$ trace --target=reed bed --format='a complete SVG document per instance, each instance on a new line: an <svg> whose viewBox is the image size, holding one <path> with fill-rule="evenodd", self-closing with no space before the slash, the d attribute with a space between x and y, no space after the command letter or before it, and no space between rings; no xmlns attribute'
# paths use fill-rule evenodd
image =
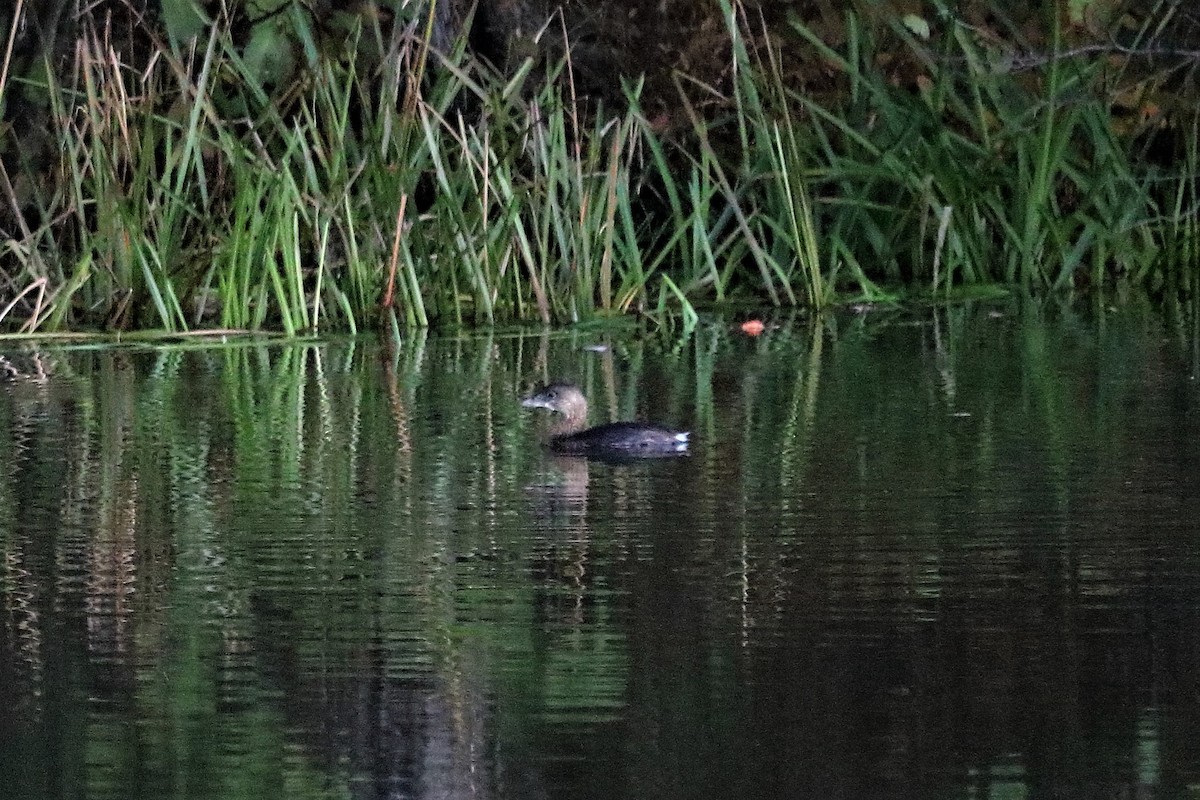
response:
<svg viewBox="0 0 1200 800"><path fill-rule="evenodd" d="M948 298L983 286L1038 293L1137 287L1191 301L1198 286L1196 118L1179 157L1165 165L1147 157L1140 132L1117 132L1111 79L1101 61L1054 57L1034 79L995 68L972 30L950 18L938 37L922 37L898 21L888 33L925 70L920 92L897 87L879 67L877 33L846 13L847 47L834 49L797 21L788 34L824 59L845 85L831 96L815 97L794 89L782 47L737 0L720 0L728 32L729 81L721 87L677 77L684 132L665 136L645 119L638 83L627 83L623 109L599 109L576 96L570 59L548 67L528 60L504 76L464 53L433 51L429 19L417 18L385 35L378 27L359 28L334 54L299 14L288 34L305 61L299 79L272 86L220 23L186 46L159 40L147 67L122 63L107 31L90 28L78 42L71 74L47 86L60 158L26 202L18 201L8 169L3 169L0 327L27 332L87 329L184 331L209 328L310 333L534 321L555 325L631 313L693 325L700 305L737 300L819 308L845 299Z"/></svg>
<svg viewBox="0 0 1200 800"><path fill-rule="evenodd" d="M996 66L980 34L954 19L939 42L925 41L898 23L892 32L923 65L928 79L918 92L899 90L873 67L880 51L852 14L847 23L853 45L846 54L832 50L802 25L795 30L840 71L852 88L844 102L833 108L793 94L794 102L807 113L811 134L806 140L814 192L837 210L824 214L823 244L861 279L860 265L875 265L870 279L922 290L930 297L950 297L963 288L997 285L1030 294L1134 287L1158 293L1167 282L1180 287L1185 272L1194 282L1199 261L1171 256L1195 246L1197 217L1195 134L1177 137L1186 150L1158 163L1145 151L1158 123L1119 130L1118 96L1131 85L1148 98L1163 75L1134 79L1104 60L1063 54L1058 38L1043 70L1032 75ZM1193 111L1187 125L1197 125Z"/></svg>
<svg viewBox="0 0 1200 800"><path fill-rule="evenodd" d="M644 260L648 228L637 209L643 148L652 131L635 109L611 116L583 114L566 77L551 73L532 95L519 90L533 63L504 78L457 53L433 54L416 21L393 36L371 62L315 56L295 92L271 96L219 26L186 53L165 44L144 77L119 61L105 36L94 31L79 43L72 86L50 86L63 160L33 214L12 203L22 237L8 240L4 267L9 284L31 286L4 310L4 324L25 331L91 326L176 332L198 327L283 331L290 335L375 327L382 320L397 328L520 321L567 322L632 311L673 311L690 300L674 286L656 281L664 259ZM369 51L383 36L361 31L348 52Z"/></svg>

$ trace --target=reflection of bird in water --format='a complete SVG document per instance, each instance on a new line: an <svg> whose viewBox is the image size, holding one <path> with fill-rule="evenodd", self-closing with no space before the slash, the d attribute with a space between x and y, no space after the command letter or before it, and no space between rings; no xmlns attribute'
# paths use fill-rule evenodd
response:
<svg viewBox="0 0 1200 800"><path fill-rule="evenodd" d="M538 478L526 487L533 504L532 511L536 519L555 526L570 527L575 523L584 521L586 514L589 481L588 464L586 460L575 458L551 457L546 460L542 471Z"/></svg>
<svg viewBox="0 0 1200 800"><path fill-rule="evenodd" d="M553 415L549 430L548 446L555 452L565 455L596 457L616 460L675 456L687 453L689 434L660 426L636 422L615 422L587 428L587 401L580 389L571 383L552 383L522 401L522 407L548 409Z"/></svg>
<svg viewBox="0 0 1200 800"><path fill-rule="evenodd" d="M584 588L590 538L587 511L589 476L587 459L552 456L544 461L541 472L526 488L530 503L530 513L542 535L537 538L543 543L530 563L532 575L548 586L568 585L582 592ZM581 595L555 613L566 614L562 622L574 622L582 603ZM544 598L551 606L565 601L556 595L557 599Z"/></svg>

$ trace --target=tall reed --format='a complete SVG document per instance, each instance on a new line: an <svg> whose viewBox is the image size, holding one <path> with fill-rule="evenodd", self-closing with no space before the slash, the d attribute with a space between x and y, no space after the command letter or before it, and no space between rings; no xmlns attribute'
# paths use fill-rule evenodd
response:
<svg viewBox="0 0 1200 800"><path fill-rule="evenodd" d="M817 191L826 198L818 218L827 220L828 247L856 263L879 265L880 277L894 284L923 285L931 296L945 297L963 285L1000 284L1031 293L1103 286L1133 278L1142 283L1174 229L1195 224L1196 205L1180 201L1190 182L1186 165L1170 178L1140 157L1136 138L1115 132L1115 94L1106 91L1104 62L1060 55L1058 43L1042 73L1024 77L997 67L972 29L949 15L938 41L923 41L898 21L890 32L924 70L919 91L898 90L876 66L876 43L851 11L846 24L855 46L842 53L828 46L809 28L795 23L796 31L855 88L838 103L825 103L793 92L791 98L809 117L809 160L816 165ZM1170 214L1160 214L1160 205L1173 195L1178 199Z"/></svg>
<svg viewBox="0 0 1200 800"><path fill-rule="evenodd" d="M944 300L969 287L1003 286L1033 293L1137 284L1155 291L1194 291L1197 217L1194 143L1175 169L1156 166L1141 151L1138 136L1118 130L1105 64L1057 53L1033 76L997 68L978 33L948 13L920 36L900 20L884 30L846 12L846 47L837 50L799 21L791 31L840 76L841 91L819 94L798 91L785 51L740 0L719 0L727 35L728 80L718 87L679 75L679 116L689 121L687 134L666 141L642 112L640 83L626 84L624 109L600 109L577 97L570 58L550 66L527 59L506 76L467 56L463 41L447 54L432 49L432 17L417 16L385 33L375 20L330 46L300 12L279 18L301 66L292 81L273 87L220 21L188 45L158 41L145 68L123 63L107 31L89 27L77 45L72 75L48 86L61 159L46 181L34 181L33 204L18 201L7 170L0 168L7 234L0 255L7 302L0 305L0 324L25 330L225 328L307 334L327 331L532 321L560 324L631 312L696 321L698 304L744 299L818 308L844 297L887 298L905 290ZM883 34L889 54L917 65L921 79L901 88L878 66Z"/></svg>
<svg viewBox="0 0 1200 800"><path fill-rule="evenodd" d="M39 274L38 262L56 263L48 302L21 323L28 330L79 326L146 327L173 331L213 325L237 330L281 329L290 335L373 326L381 309L401 327L531 320L569 322L653 307L674 307L688 298L654 279L662 261L642 258L648 233L638 210L640 160L652 132L637 112L585 115L568 76L554 70L531 94L521 89L535 66L530 59L508 80L457 52L434 55L417 18L385 41L378 31L358 33L343 59L313 56L294 92L269 95L222 26L187 51L164 44L142 82L118 59L110 42L94 32L79 44L75 85L51 87L63 156L57 192L45 198L38 226L13 250L26 280ZM385 50L367 63L370 41L384 42Z"/></svg>

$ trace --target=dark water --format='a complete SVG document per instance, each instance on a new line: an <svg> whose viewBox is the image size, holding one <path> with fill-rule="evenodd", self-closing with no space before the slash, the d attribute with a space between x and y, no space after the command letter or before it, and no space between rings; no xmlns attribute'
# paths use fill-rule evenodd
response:
<svg viewBox="0 0 1200 800"><path fill-rule="evenodd" d="M0 397L0 790L5 798L1074 798L1195 797L1200 790L1200 403L1193 336L1152 318L952 310L918 316L833 317L812 328L795 321L750 338L714 321L692 335L578 332L546 337L413 338L394 353L374 342L116 350L7 348ZM549 376L579 379L592 396L594 421L631 416L691 427L698 443L688 459L624 466L549 459L535 446L536 420L516 404L521 391Z"/></svg>

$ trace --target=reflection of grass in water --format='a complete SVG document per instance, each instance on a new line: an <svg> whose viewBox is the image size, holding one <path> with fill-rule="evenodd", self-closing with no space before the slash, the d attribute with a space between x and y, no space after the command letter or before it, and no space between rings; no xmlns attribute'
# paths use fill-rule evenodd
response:
<svg viewBox="0 0 1200 800"><path fill-rule="evenodd" d="M956 307L917 328L894 316L829 317L821 329L788 324L750 340L716 324L680 340L633 337L612 341L611 364L578 350L594 333L515 338L406 339L387 355L367 343L248 346L110 357L90 351L61 355L79 399L78 432L53 453L29 451L23 461L63 458L68 492L53 495L65 525L22 538L4 535L6 561L29 571L4 583L76 608L85 600L59 570L90 575L99 612L79 611L110 637L73 645L129 654L114 662L148 721L143 735L159 754L214 741L242 741L277 754L290 746L283 731L329 710L306 706L315 692L365 678L442 693L459 719L511 719L569 725L628 718L631 591L683 590L719 633L706 643L717 694L737 679L730 647L788 614L818 623L860 591L934 591L927 572L956 543L938 537L950 515L995 514L995 498L1037 481L1052 499L1071 501L1067 465L1089 470L1097 486L1114 481L1105 464L1121 464L1131 387L1155 345L1132 345L1117 325L1092 346L1088 330L1033 315L1017 323ZM602 472L590 485L589 508L531 533L524 489L540 458L516 401L525 383L541 371L578 378L594 397L613 397L612 415L636 416L640 408L699 420L694 468L671 473L684 483L667 487L650 472ZM121 745L112 723L95 718L79 735L103 761L133 770L142 751ZM943 486L952 500L924 507L901 525L875 501L909 487ZM619 500L663 536L579 524ZM1049 432L1020 474L1008 470L1016 425ZM104 611L103 581L118 576L134 585L121 627ZM838 585L823 569L839 548L858 548L862 570ZM14 508L14 483L27 476L6 462L0 507ZM687 687L661 679L664 706L687 708ZM984 342L1007 341L1010 360L981 366ZM903 564L861 542L904 538ZM824 508L849 529L805 527ZM666 489L695 502L664 504L679 519L660 519ZM536 731L506 729L497 721L496 736L535 738ZM227 769L220 753L204 759L204 769ZM906 475L905 486L880 485L887 473ZM1093 442L1095 458L1079 457L1078 442ZM654 609L668 633L675 615ZM35 406L46 396L32 393L20 401ZM961 408L974 416L946 423ZM48 626L42 639L65 635Z"/></svg>

